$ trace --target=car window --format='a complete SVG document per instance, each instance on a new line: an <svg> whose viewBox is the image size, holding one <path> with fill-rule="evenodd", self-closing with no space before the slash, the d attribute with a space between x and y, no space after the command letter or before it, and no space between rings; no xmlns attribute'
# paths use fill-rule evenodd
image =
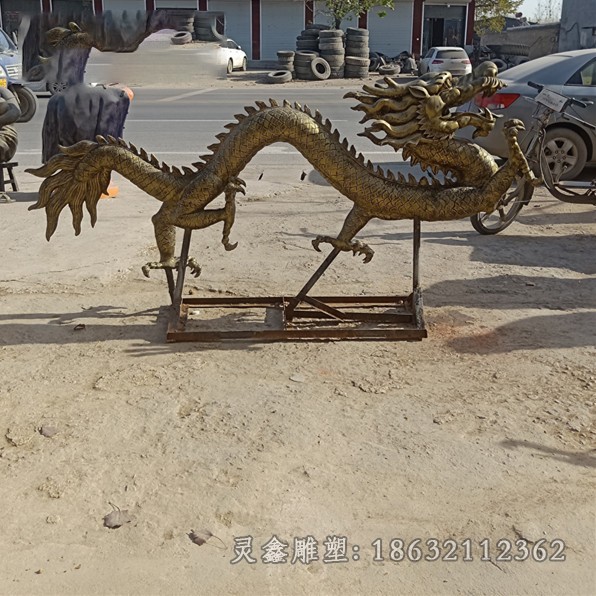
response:
<svg viewBox="0 0 596 596"><path fill-rule="evenodd" d="M469 58L463 49L461 50L439 50L437 54L437 58L444 59L464 59Z"/></svg>
<svg viewBox="0 0 596 596"><path fill-rule="evenodd" d="M14 44L3 30L0 30L0 52L15 51L16 48Z"/></svg>
<svg viewBox="0 0 596 596"><path fill-rule="evenodd" d="M430 48L427 53L424 57L425 58L429 58L433 56L435 49L436 48Z"/></svg>
<svg viewBox="0 0 596 596"><path fill-rule="evenodd" d="M568 81L565 85L574 85L596 87L596 60L593 60L590 62L575 73Z"/></svg>
<svg viewBox="0 0 596 596"><path fill-rule="evenodd" d="M231 49L238 49L238 45L234 41L230 40L228 40L228 47Z"/></svg>

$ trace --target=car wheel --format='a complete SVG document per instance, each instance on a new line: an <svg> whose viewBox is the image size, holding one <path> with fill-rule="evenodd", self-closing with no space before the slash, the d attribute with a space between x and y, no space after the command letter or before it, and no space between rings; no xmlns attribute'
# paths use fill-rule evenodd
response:
<svg viewBox="0 0 596 596"><path fill-rule="evenodd" d="M555 127L547 130L544 142L542 167L548 167L554 180L571 180L577 177L581 173L585 166L587 159L587 149L585 143L580 135L574 131L566 128Z"/></svg>
<svg viewBox="0 0 596 596"><path fill-rule="evenodd" d="M62 93L67 90L69 86L68 83L58 81L47 82L47 88L48 92L52 95L56 95L57 94Z"/></svg>
<svg viewBox="0 0 596 596"><path fill-rule="evenodd" d="M233 72L233 60L231 59L229 59L227 66L227 73L230 74Z"/></svg>
<svg viewBox="0 0 596 596"><path fill-rule="evenodd" d="M242 71L246 72L247 70L247 58L243 58L241 69Z"/></svg>

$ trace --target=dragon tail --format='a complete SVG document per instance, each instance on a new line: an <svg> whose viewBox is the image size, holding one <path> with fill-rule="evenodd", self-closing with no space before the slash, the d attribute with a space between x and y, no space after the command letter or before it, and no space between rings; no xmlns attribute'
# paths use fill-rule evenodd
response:
<svg viewBox="0 0 596 596"><path fill-rule="evenodd" d="M72 221L76 236L80 234L83 215L83 205L85 205L90 216L92 227L97 222L97 204L102 194L106 192L110 181L111 171L110 167L103 167L92 176L77 176L77 170L82 159L100 145L94 142L85 140L68 147L60 147L61 153L54 156L45 164L38 168L28 168L27 172L46 179L41 184L37 202L29 207L29 210L45 208L47 217L46 238L49 240L56 230L60 214L67 205L70 209L72 214Z"/></svg>

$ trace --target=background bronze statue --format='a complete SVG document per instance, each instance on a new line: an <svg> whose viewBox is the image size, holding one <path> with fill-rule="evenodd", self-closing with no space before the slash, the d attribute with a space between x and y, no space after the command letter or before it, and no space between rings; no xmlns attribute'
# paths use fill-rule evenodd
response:
<svg viewBox="0 0 596 596"><path fill-rule="evenodd" d="M175 242L176 228L201 229L223 221L223 243L227 251L236 247L228 241L235 216L235 193L244 191L244 183L237 176L260 149L275 142L286 142L296 147L322 176L354 204L337 237L319 236L312 241L317 251L321 243L328 243L337 249L363 255L367 263L373 256L372 248L353 238L371 219L397 220L417 218L426 221L451 220L494 209L517 175L533 176L517 142L517 133L524 125L518 120L509 121L505 129L511 158L499 169L490 155L468 141L452 139L459 127L472 125L478 134L487 134L495 124L494 116L486 109L483 114L451 113L452 109L478 93L490 94L502 87L495 65L485 63L474 74L455 84L448 72L403 84L385 78L385 85L365 86L362 94L347 94L360 102L355 108L365 112L365 119L375 121L363 134L376 142L404 149L405 153L431 171L429 176L417 181L412 175L407 179L366 161L319 113L298 105L257 102L225 127L229 130L217 135L218 142L208 148L213 152L191 167L171 167L121 139L98 137L96 142L86 141L64 148L44 166L29 171L43 178L37 203L31 209L45 208L47 217L46 238L50 238L55 231L60 214L67 205L71 210L76 234L80 233L84 205L90 214L92 226L96 222L98 201L114 169L163 203L152 219L161 261L146 264L142 270L176 267ZM225 194L225 207L208 210L208 205L221 194ZM440 169L448 175L442 182L433 177ZM200 270L194 260L190 267L196 274ZM379 132L387 134L383 140L373 135Z"/></svg>

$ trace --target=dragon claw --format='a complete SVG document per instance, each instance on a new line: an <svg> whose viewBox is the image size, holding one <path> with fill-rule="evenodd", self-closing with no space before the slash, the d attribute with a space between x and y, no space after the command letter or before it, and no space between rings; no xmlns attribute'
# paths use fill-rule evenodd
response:
<svg viewBox="0 0 596 596"><path fill-rule="evenodd" d="M352 252L353 256L359 255L364 255L363 263L368 263L374 257L374 252L368 245L357 240L346 241L326 236L318 236L312 240L312 245L317 252L321 252L320 248L320 244L323 243L331 244L334 248L347 252Z"/></svg>
<svg viewBox="0 0 596 596"><path fill-rule="evenodd" d="M142 266L142 274L149 279L151 270L163 269L164 270L168 269L173 270L178 269L180 260L179 258L175 259L171 259L161 262L149 262ZM190 257L187 262L187 266L194 277L199 277L202 270L195 258Z"/></svg>

